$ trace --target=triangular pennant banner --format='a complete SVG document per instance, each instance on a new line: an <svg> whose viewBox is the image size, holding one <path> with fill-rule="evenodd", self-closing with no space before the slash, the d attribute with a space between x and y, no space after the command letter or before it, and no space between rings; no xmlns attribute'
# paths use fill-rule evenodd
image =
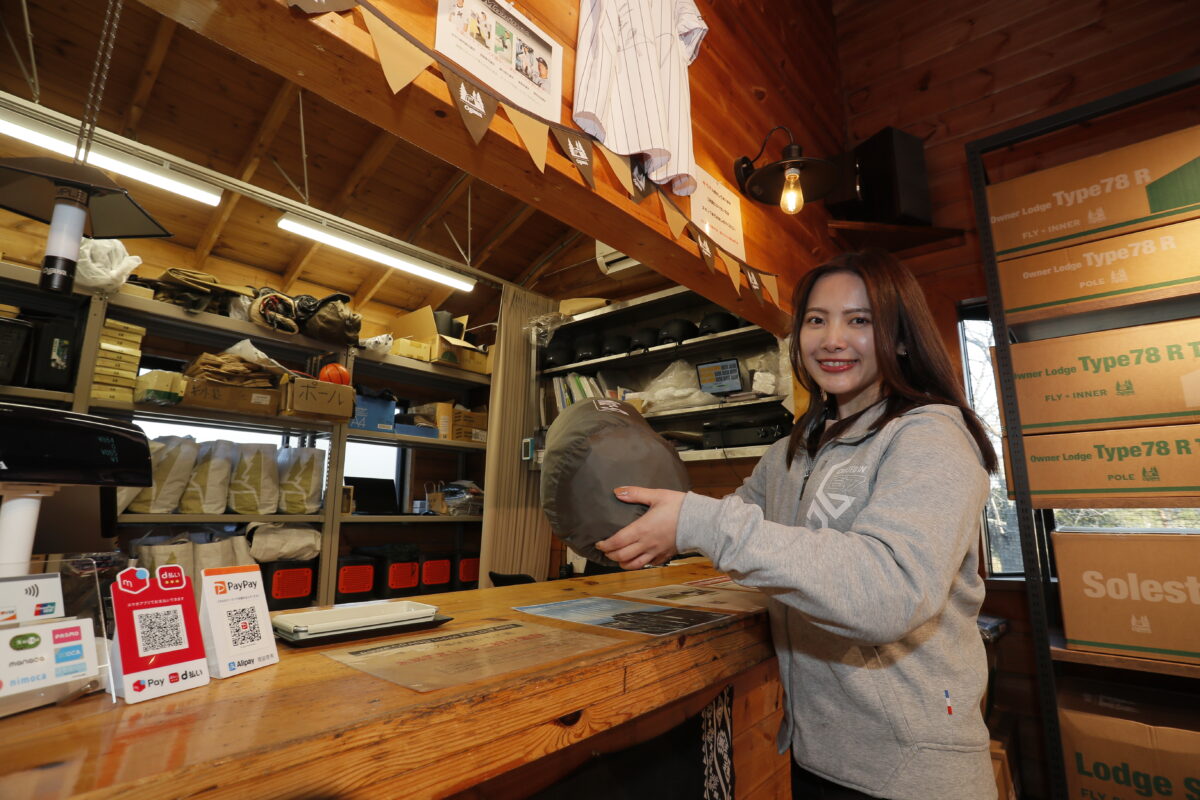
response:
<svg viewBox="0 0 1200 800"><path fill-rule="evenodd" d="M617 154L597 142L596 148L600 150L619 182L629 195L634 195L634 188L632 180L632 170L629 156Z"/></svg>
<svg viewBox="0 0 1200 800"><path fill-rule="evenodd" d="M428 67L433 63L434 59L391 28L373 13L365 9L361 12L373 41L390 90L395 94L400 92Z"/></svg>
<svg viewBox="0 0 1200 800"><path fill-rule="evenodd" d="M555 126L551 128L564 155L576 166L587 185L594 189L595 185L593 160L594 154L591 138L580 132Z"/></svg>
<svg viewBox="0 0 1200 800"><path fill-rule="evenodd" d="M768 273L761 273L760 277L769 297L776 306L781 306L779 298L778 285L777 277Z"/></svg>
<svg viewBox="0 0 1200 800"><path fill-rule="evenodd" d="M746 276L748 284L753 292L755 297L760 304L763 304L763 292L761 278L761 273L745 264L740 265Z"/></svg>
<svg viewBox="0 0 1200 800"><path fill-rule="evenodd" d="M688 223L687 217L669 200L664 192L660 192L659 195L665 214L667 222L672 234L675 238L679 238Z"/></svg>
<svg viewBox="0 0 1200 800"><path fill-rule="evenodd" d="M496 98L478 87L464 80L449 70L443 70L453 101L458 109L465 125L476 144L480 143L488 128L498 106Z"/></svg>
<svg viewBox="0 0 1200 800"><path fill-rule="evenodd" d="M539 170L544 173L548 143L547 131L549 126L540 120L528 115L516 108L504 103L500 103L512 123L521 141Z"/></svg>
<svg viewBox="0 0 1200 800"><path fill-rule="evenodd" d="M740 268L737 259L729 254L718 248L717 251L722 262L724 263L727 274L731 280L736 293L740 296Z"/></svg>
<svg viewBox="0 0 1200 800"><path fill-rule="evenodd" d="M716 246L708 236L698 229L694 229L694 233L700 253L704 262L710 273L716 274L714 262Z"/></svg>
<svg viewBox="0 0 1200 800"><path fill-rule="evenodd" d="M635 203L639 203L656 190L656 185L649 178L645 165L646 161L645 156L637 154L630 157L632 191L629 192Z"/></svg>

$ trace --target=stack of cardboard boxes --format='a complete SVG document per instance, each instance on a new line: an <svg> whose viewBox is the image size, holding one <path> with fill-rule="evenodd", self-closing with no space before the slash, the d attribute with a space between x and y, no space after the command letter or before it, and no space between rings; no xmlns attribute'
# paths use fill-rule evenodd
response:
<svg viewBox="0 0 1200 800"><path fill-rule="evenodd" d="M146 331L144 327L109 319L104 322L94 370L91 394L92 399L132 403L141 355L141 343Z"/></svg>
<svg viewBox="0 0 1200 800"><path fill-rule="evenodd" d="M1007 436L1022 436L1032 504L1040 508L1189 507L1200 505L1200 319L1194 313L1182 319L1018 343L1011 348L1020 427L1006 419ZM1096 329L1133 318L1123 307L1182 297L1195 298L1199 289L1200 185L1195 179L1200 141L1199 126L990 186L988 200L1006 318L1011 326L1090 311ZM1168 532L1055 532L1053 536L1066 648L1129 657L1200 664L1200 535ZM1142 702L1066 689L1059 696L1070 797L1200 796L1200 770L1182 766L1200 764L1200 740L1195 725L1181 726Z"/></svg>
<svg viewBox="0 0 1200 800"><path fill-rule="evenodd" d="M491 360L488 354L462 339L439 333L432 307L426 306L401 316L393 325L393 354L418 360L442 364L481 374L491 374ZM469 319L465 317L454 318L454 323L465 330Z"/></svg>

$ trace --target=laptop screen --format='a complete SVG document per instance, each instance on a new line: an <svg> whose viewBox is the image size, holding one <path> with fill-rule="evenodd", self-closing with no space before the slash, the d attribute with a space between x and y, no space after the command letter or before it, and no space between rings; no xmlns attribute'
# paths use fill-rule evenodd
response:
<svg viewBox="0 0 1200 800"><path fill-rule="evenodd" d="M700 390L715 395L725 395L743 391L738 359L734 358L697 364L696 369Z"/></svg>
<svg viewBox="0 0 1200 800"><path fill-rule="evenodd" d="M398 502L396 482L392 479L344 477L345 484L354 487L355 514L398 515Z"/></svg>

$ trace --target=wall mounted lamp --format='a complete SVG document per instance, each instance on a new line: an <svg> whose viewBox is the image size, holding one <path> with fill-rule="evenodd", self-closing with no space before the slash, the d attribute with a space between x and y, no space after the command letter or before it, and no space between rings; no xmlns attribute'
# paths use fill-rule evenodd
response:
<svg viewBox="0 0 1200 800"><path fill-rule="evenodd" d="M742 194L751 199L766 204L778 205L786 214L797 214L803 207L805 202L822 198L833 189L837 174L834 163L821 159L803 157L801 145L796 144L790 130L784 126L776 126L769 131L757 155L752 158L743 156L734 162L734 173ZM781 160L757 168L753 165L762 155L772 134L779 130L786 131L790 142L783 147Z"/></svg>
<svg viewBox="0 0 1200 800"><path fill-rule="evenodd" d="M321 222L307 219L297 213L287 212L280 217L277 224L280 228L355 255L464 292L471 292L476 280L418 259L399 250L378 245L362 237Z"/></svg>

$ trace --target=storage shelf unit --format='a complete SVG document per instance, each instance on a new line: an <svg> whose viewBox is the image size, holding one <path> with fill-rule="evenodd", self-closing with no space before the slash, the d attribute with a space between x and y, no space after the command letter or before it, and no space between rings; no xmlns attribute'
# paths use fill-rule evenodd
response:
<svg viewBox="0 0 1200 800"><path fill-rule="evenodd" d="M700 416L708 414L718 413L735 408L743 408L758 405L764 405L781 402L785 399L783 396L773 395L738 401L666 410L657 412L648 412L642 415L647 419L656 419L660 420L674 417L693 416Z"/></svg>
<svg viewBox="0 0 1200 800"><path fill-rule="evenodd" d="M1006 419L1011 429L1021 430L1009 334L1015 330L1024 338L1045 338L1195 316L1196 296L1102 308L1087 306L1079 309L1085 313L1035 319L1026 316L1011 324L1002 305L1000 276L987 199L984 156L1122 110L1200 83L1200 69L1194 69L968 144L967 157L995 342L997 380ZM1066 771L1058 717L1055 663L1073 663L1108 669L1116 681L1131 671L1200 678L1200 666L1139 657L1091 653L1065 648L1053 603L1056 596L1047 531L1038 522L1034 509L1076 507L1196 507L1197 497L1116 499L1107 501L1096 498L1057 499L1031 496L1022 436L1012 436L1009 441L1009 481L1015 500L1026 578L1025 582L1034 651L1034 669L1051 797L1067 797Z"/></svg>
<svg viewBox="0 0 1200 800"><path fill-rule="evenodd" d="M658 345L640 351L591 359L561 366L548 368L542 371L542 376L552 376L582 369L586 370L611 365L618 365L622 368L674 359L696 354L723 344L743 344L759 340L768 341L774 339L773 334L757 326L747 326L736 329L687 339L677 344L673 343Z"/></svg>
<svg viewBox="0 0 1200 800"><path fill-rule="evenodd" d="M164 523L209 524L237 524L251 522L294 522L321 523L326 518L321 514L308 515L276 514L251 515L231 513L223 514L191 514L175 513L161 514L139 513L125 513L118 515L118 524L160 524Z"/></svg>
<svg viewBox="0 0 1200 800"><path fill-rule="evenodd" d="M307 364L315 357L338 360L354 370L355 381L378 379L420 387L429 393L453 395L490 386L490 376L394 356L375 358L348 348L301 336L287 336L252 323L205 312L194 313L169 303L121 293L107 298L80 290L62 297L36 289L40 271L0 261L0 284L8 303L76 319L84 317L74 393L0 385L0 400L72 406L72 410L115 417L220 429L233 429L329 441L325 502L321 512L313 515L275 514L120 514L119 525L242 524L255 521L306 523L322 528L318 604L333 603L337 560L343 525L356 527L381 523L409 525L450 524L458 547L465 527L482 523L483 516L353 515L341 514L339 489L344 478L344 453L347 442L393 445L407 454L406 464L412 466L414 451L439 451L458 454L460 469L467 455L486 455L487 444L351 429L346 422L282 415L254 415L186 405L162 406L91 399L89 390L100 331L106 317L147 327L147 337L173 339L220 351L243 339L250 339L254 345L276 359Z"/></svg>

